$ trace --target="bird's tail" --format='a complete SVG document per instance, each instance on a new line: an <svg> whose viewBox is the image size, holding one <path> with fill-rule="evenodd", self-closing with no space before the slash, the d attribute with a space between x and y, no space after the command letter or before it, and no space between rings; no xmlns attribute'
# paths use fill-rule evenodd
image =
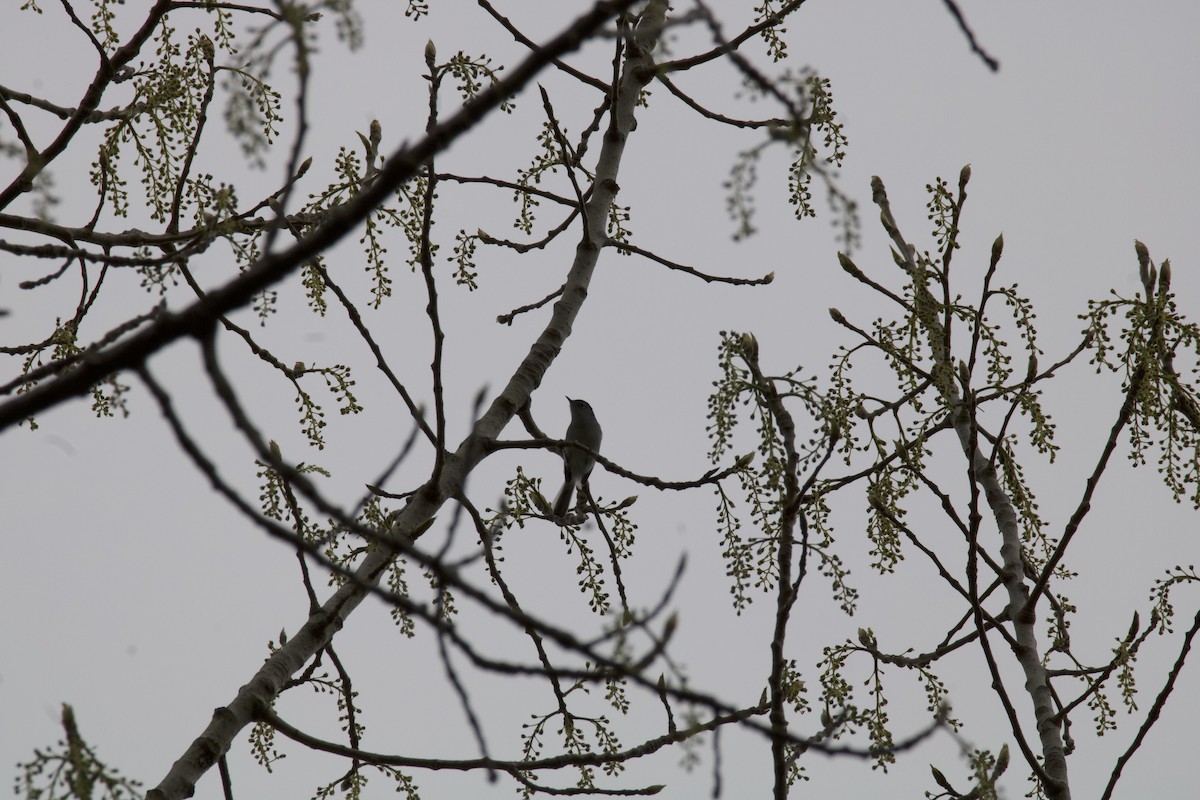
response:
<svg viewBox="0 0 1200 800"><path fill-rule="evenodd" d="M557 519L565 516L569 509L574 494L575 486L575 481L567 480L557 496L553 506L554 515Z"/></svg>

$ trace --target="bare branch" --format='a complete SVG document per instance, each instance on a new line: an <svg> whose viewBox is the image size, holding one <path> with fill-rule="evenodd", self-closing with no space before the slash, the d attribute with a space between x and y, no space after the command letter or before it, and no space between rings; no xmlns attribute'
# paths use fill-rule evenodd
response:
<svg viewBox="0 0 1200 800"><path fill-rule="evenodd" d="M988 68L994 72L998 71L1000 66L998 61L981 48L977 41L973 32L966 21L955 0L942 0L966 38L972 52L978 55Z"/></svg>

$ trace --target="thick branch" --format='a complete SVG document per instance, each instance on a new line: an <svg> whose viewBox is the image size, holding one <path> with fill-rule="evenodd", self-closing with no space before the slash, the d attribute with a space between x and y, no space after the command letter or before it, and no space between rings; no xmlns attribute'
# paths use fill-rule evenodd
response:
<svg viewBox="0 0 1200 800"><path fill-rule="evenodd" d="M1013 652L1024 673L1026 689L1032 699L1041 747L1041 763L1024 747L1026 760L1044 782L1047 796L1055 800L1070 800L1065 753L1046 670L1040 659L1034 618L1026 612L1029 592L1024 582L1024 566L1017 513L1002 484L995 468L977 447L971 411L953 379L954 369L946 346L947 339L938 316L931 312L939 306L920 280L917 250L903 238L892 214L882 181L876 176L872 181L873 198L881 211L881 220L897 250L897 260L913 279L917 308L936 366L932 371L935 385L942 394L975 480L982 489L1001 536L1001 554L1004 566L1001 576L1007 591L1017 644ZM964 168L960 181L960 191L965 189L970 168Z"/></svg>
<svg viewBox="0 0 1200 800"><path fill-rule="evenodd" d="M147 793L147 800L189 797L194 791L196 782L229 747L237 733L262 715L289 677L328 643L395 557L389 547L371 549L356 570L357 580L344 584L287 643L274 652L228 706L218 709L208 727L189 747L158 786ZM601 247L600 241L580 241L562 300L556 304L550 321L506 386L455 452L447 457L439 477L414 492L408 505L399 514L391 534L402 543L422 532L446 499L459 495L466 476L486 453L483 442L495 438L536 389L570 331L571 324L582 305ZM450 120L437 126L420 145L390 158L377 181L355 200L332 213L329 222L286 252L297 260L286 266L270 256L232 285L246 291L247 278L253 274L266 286L337 238L453 139L531 78L545 64L576 46L614 14L630 4L631 0L598 4L563 33L517 66L509 78L486 89ZM591 231L601 231L617 189L616 179L628 132L632 129L636 101L649 73L651 41L638 41L625 66L614 110L615 120L604 140L596 171L596 188L587 206Z"/></svg>

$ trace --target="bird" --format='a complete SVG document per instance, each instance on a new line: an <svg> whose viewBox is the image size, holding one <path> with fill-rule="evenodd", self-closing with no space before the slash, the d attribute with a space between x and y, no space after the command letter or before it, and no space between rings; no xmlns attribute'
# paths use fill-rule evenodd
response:
<svg viewBox="0 0 1200 800"><path fill-rule="evenodd" d="M590 474L595 464L595 458L590 454L580 449L568 447L563 451L564 469L564 484L555 501L553 508L555 518L564 517L570 506L574 493L579 486ZM589 403L583 400L567 397L570 404L571 420L564 437L565 441L577 443L598 452L602 437L602 430Z"/></svg>

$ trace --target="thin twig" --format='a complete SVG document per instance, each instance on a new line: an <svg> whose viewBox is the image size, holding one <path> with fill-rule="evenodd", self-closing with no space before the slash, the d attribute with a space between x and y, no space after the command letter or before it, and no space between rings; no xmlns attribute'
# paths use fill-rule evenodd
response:
<svg viewBox="0 0 1200 800"><path fill-rule="evenodd" d="M1120 778L1124 768L1143 743L1148 732L1158 720L1179 676L1192 646L1192 642L1200 628L1200 611L1198 611L1190 628L1185 634L1178 656L1169 673L1166 681L1156 698L1137 734L1127 749L1119 758L1103 794L1100 800L1109 800L1117 782Z"/></svg>
<svg viewBox="0 0 1200 800"><path fill-rule="evenodd" d="M954 0L943 0L948 10L954 18L969 44L971 51L978 55L988 68L994 72L998 71L1000 65L998 61L984 50L978 43L974 34Z"/></svg>

